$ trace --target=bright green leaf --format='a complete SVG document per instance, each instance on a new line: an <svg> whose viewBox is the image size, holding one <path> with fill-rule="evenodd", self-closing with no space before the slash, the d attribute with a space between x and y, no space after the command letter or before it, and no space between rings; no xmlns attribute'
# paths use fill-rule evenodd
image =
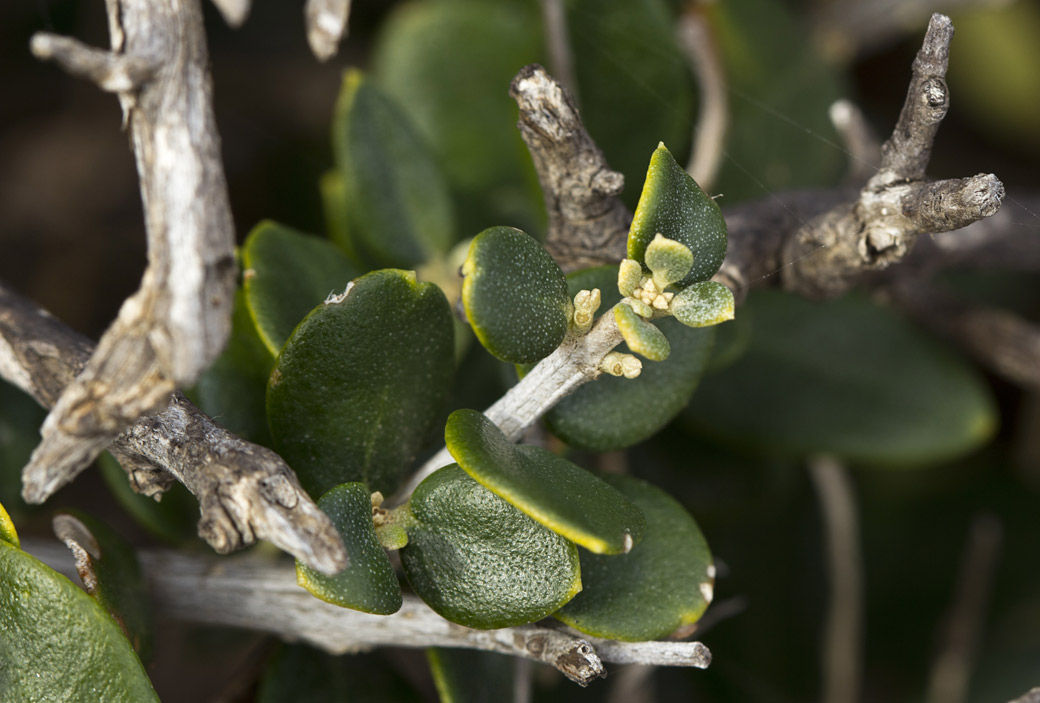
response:
<svg viewBox="0 0 1040 703"><path fill-rule="evenodd" d="M348 567L333 576L325 575L297 561L296 568L298 584L320 599L339 606L376 614L388 615L400 609L402 602L401 589L388 556L377 540L372 519L372 505L369 491L363 483L346 483L333 488L318 500L318 506L329 516L343 540L349 559Z"/></svg>
<svg viewBox="0 0 1040 703"><path fill-rule="evenodd" d="M261 339L247 304L244 291L240 287L235 295L230 338L221 355L202 375L189 395L205 413L218 420L220 424L239 436L256 443L269 446L271 441L265 410L266 385L277 351L272 352ZM299 319L308 312L304 310Z"/></svg>
<svg viewBox="0 0 1040 703"><path fill-rule="evenodd" d="M449 250L456 236L453 208L445 179L432 153L411 123L395 104L356 69L350 69L345 74L333 121L332 138L336 161L346 192L350 232L363 256L382 266L412 267Z"/></svg>
<svg viewBox="0 0 1040 703"><path fill-rule="evenodd" d="M508 227L494 227L485 230L474 238L462 269L464 277L462 300L473 330L482 345L498 358L513 363L525 363L537 361L553 352L565 338L568 322L567 309L568 297L565 277L553 258L539 243L522 231Z"/></svg>
<svg viewBox="0 0 1040 703"><path fill-rule="evenodd" d="M965 362L947 351L890 310L855 295L826 303L813 303L794 296L766 290L755 292L747 301L755 320L748 349L739 359L719 373L705 378L686 415L694 427L706 434L764 452L797 455L826 452L857 462L880 465L915 465L955 457L978 447L992 435L997 421L994 404L985 384Z"/></svg>
<svg viewBox="0 0 1040 703"><path fill-rule="evenodd" d="M140 661L115 621L98 603L66 578L6 541L0 541L0 660L0 685L5 701L43 702L76 700L136 703L158 700Z"/></svg>
<svg viewBox="0 0 1040 703"><path fill-rule="evenodd" d="M662 140L676 148L676 154L686 154L694 121L694 94L696 84L690 76L676 38L676 25L664 3L659 0L571 0L565 4L582 119L612 168L623 173L627 187L623 195L629 207L634 206L645 170L646 155Z"/></svg>
<svg viewBox="0 0 1040 703"><path fill-rule="evenodd" d="M601 556L581 551L581 562L584 590L554 615L558 619L582 632L603 638L633 641L657 639L698 620L712 599L714 582L714 569L709 548L697 524L679 503L663 491L638 479L612 474L604 478L637 505L647 517L645 539L628 554L613 556Z"/></svg>
<svg viewBox="0 0 1040 703"><path fill-rule="evenodd" d="M20 547L20 541L16 530L12 520L3 505L0 503L0 540L5 541L16 547Z"/></svg>
<svg viewBox="0 0 1040 703"><path fill-rule="evenodd" d="M541 524L593 552L614 554L626 551L642 538L644 520L639 511L617 491L589 472L537 446L517 446L508 441L503 433L479 411L463 409L452 413L447 422L445 433L447 447L460 466L484 487L501 497Z"/></svg>
<svg viewBox="0 0 1040 703"><path fill-rule="evenodd" d="M662 361L668 358L670 351L670 346L668 340L660 330L641 316L626 302L613 307L613 313L619 329L628 347L634 352L654 361Z"/></svg>
<svg viewBox="0 0 1040 703"><path fill-rule="evenodd" d="M519 625L540 619L557 610L582 589L576 545L539 524L479 484L455 464L437 471L418 486L409 503L413 523L407 526L410 543L399 552L408 580L417 594L438 613L449 620L475 628L488 629Z"/></svg>
<svg viewBox="0 0 1040 703"><path fill-rule="evenodd" d="M426 650L427 658L439 698L440 703L496 703L512 700L514 692L514 659L506 655L469 649L430 648Z"/></svg>
<svg viewBox="0 0 1040 703"><path fill-rule="evenodd" d="M537 6L529 2L488 2L484 0L455 0L451 2L408 2L396 4L384 23L372 57L373 72L380 85L403 108L436 153L460 204L457 210L462 233L477 232L499 221L531 229L542 219L542 198L528 153L516 125L516 105L507 92L512 78L527 64L543 61L541 19Z"/></svg>
<svg viewBox="0 0 1040 703"><path fill-rule="evenodd" d="M709 279L718 271L725 257L727 245L727 232L725 222L718 204L706 194L676 161L662 142L653 153L628 237L628 257L644 263L647 249L658 233L687 247L693 254L692 268L675 286L680 288Z"/></svg>
<svg viewBox="0 0 1040 703"><path fill-rule="evenodd" d="M694 329L686 327L669 318L654 321L669 341L671 352L665 361L643 364L641 374L636 379L616 378L605 374L595 381L583 385L574 393L561 400L547 415L546 419L553 432L570 445L592 451L610 451L622 449L647 439L662 429L685 407L698 383L712 351L717 328ZM610 286L615 268L607 266L584 270L567 276L571 292L590 287L600 287L603 292L603 307L612 306L620 300L618 292Z"/></svg>
<svg viewBox="0 0 1040 703"><path fill-rule="evenodd" d="M645 261L652 274L656 286L660 291L682 279L691 270L693 263L693 255L689 248L677 241L666 238L662 234L657 234L646 248L645 255Z"/></svg>
<svg viewBox="0 0 1040 703"><path fill-rule="evenodd" d="M87 591L118 623L143 662L150 662L152 649L154 622L152 605L134 549L124 538L104 523L79 511L66 510L55 516L53 524L56 535L75 553L77 570Z"/></svg>
<svg viewBox="0 0 1040 703"><path fill-rule="evenodd" d="M242 248L244 293L248 307L260 337L273 356L277 355L297 324L316 306L332 294L341 289L361 272L344 254L326 240L304 234L274 222L266 221L256 226L249 234Z"/></svg>
<svg viewBox="0 0 1040 703"><path fill-rule="evenodd" d="M671 301L670 312L683 324L690 327L705 327L718 324L734 318L735 303L733 294L726 286L711 280L693 284L679 292Z"/></svg>
<svg viewBox="0 0 1040 703"><path fill-rule="evenodd" d="M313 497L340 483L363 480L371 490L391 494L410 467L446 401L454 368L451 312L443 295L435 285L418 282L410 271L382 270L358 278L343 294L317 307L297 328L281 352L268 385L267 413L277 450L288 462Z"/></svg>

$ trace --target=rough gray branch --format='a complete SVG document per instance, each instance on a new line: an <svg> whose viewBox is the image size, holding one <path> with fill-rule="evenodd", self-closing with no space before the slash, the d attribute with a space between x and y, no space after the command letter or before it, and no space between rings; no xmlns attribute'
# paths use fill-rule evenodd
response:
<svg viewBox="0 0 1040 703"><path fill-rule="evenodd" d="M710 190L721 166L729 120L729 109L725 75L720 53L712 35L703 6L690 2L679 18L677 36L679 45L686 57L699 89L698 121L694 129L692 154L686 170L695 181L706 191Z"/></svg>
<svg viewBox="0 0 1040 703"><path fill-rule="evenodd" d="M197 0L108 0L111 51L91 50L75 41L41 33L33 39L32 48L39 58L52 59L74 74L88 77L107 90L117 90L137 162L148 237L149 262L139 290L127 300L75 381L66 385L41 429L42 439L24 473L24 496L28 502L40 503L84 468L121 432L140 417L158 412L166 406L175 387L190 385L222 349L229 331L234 281L234 234L211 99L211 85L201 8Z"/></svg>
<svg viewBox="0 0 1040 703"><path fill-rule="evenodd" d="M164 412L141 419L118 435L109 448L129 474L136 491L157 496L175 479L181 481L200 501L199 534L218 552L227 553L264 538L323 572L336 572L346 564L346 553L334 527L303 490L289 467L272 451L238 438L212 421L177 392ZM44 408L52 405L88 361L93 344L0 284L0 375L34 397Z"/></svg>
<svg viewBox="0 0 1040 703"><path fill-rule="evenodd" d="M331 58L337 53L340 41L346 35L350 8L350 0L308 0L304 12L306 30L308 42L313 54L321 61L326 61Z"/></svg>
<svg viewBox="0 0 1040 703"><path fill-rule="evenodd" d="M290 641L304 641L335 654L362 651L380 646L472 648L523 657L551 665L582 686L606 674L602 663L638 663L707 668L712 653L700 642L618 642L575 634L565 628L535 624L494 630L476 630L445 620L413 595L406 595L401 610L390 616L373 615L334 606L318 599L297 585L292 568L246 557L218 560L159 550L143 552L139 556L158 616L212 625L226 625L270 632ZM60 571L71 572L68 552L49 542L24 540L22 547Z"/></svg>

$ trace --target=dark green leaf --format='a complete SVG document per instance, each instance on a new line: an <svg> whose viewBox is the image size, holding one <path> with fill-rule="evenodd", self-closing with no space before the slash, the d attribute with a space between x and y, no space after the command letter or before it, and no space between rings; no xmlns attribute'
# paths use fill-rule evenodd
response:
<svg viewBox="0 0 1040 703"><path fill-rule="evenodd" d="M283 644L278 648L267 667L260 682L256 703L416 703L422 700L401 675L396 673L378 653L358 655L335 656L309 646L298 644Z"/></svg>
<svg viewBox="0 0 1040 703"><path fill-rule="evenodd" d="M47 414L33 398L18 388L0 379L0 494L7 503L7 508L17 520L38 506L28 506L21 498L21 470L29 462L32 452L40 440L39 428Z"/></svg>
<svg viewBox="0 0 1040 703"><path fill-rule="evenodd" d="M342 288L360 273L358 267L349 261L344 254L326 240L304 234L274 222L266 221L256 226L246 239L242 249L244 294L258 334L273 356L277 354L299 322L318 304Z"/></svg>
<svg viewBox="0 0 1040 703"><path fill-rule="evenodd" d="M456 237L453 208L445 179L433 155L411 123L395 104L357 70L352 68L345 75L333 123L332 139L336 159L347 197L346 207L350 219L349 232L363 256L382 266L413 267L437 255L446 253Z"/></svg>
<svg viewBox="0 0 1040 703"><path fill-rule="evenodd" d="M280 354L268 386L267 412L276 447L296 472L307 491L314 497L343 482L364 481L371 490L391 494L410 467L446 401L454 366L451 312L443 295L433 284L417 282L412 272L382 270L358 278L343 294L319 306L298 326Z"/></svg>
<svg viewBox="0 0 1040 703"><path fill-rule="evenodd" d="M603 374L595 381L581 386L576 392L561 401L545 416L552 431L572 446L594 451L611 451L622 449L647 439L663 428L684 408L697 385L711 353L716 328L691 329L669 319L655 321L670 343L671 354L662 362L644 363L640 375L634 379L619 378ZM600 288L603 296L602 308L608 309L621 299L614 283L617 268L613 267L600 267L571 274L568 278L571 294L583 289Z"/></svg>
<svg viewBox="0 0 1040 703"><path fill-rule="evenodd" d="M458 212L462 232L473 233L500 221L531 228L543 217L541 196L531 162L516 126L516 106L507 93L512 78L526 64L541 61L541 20L535 3L463 0L450 2L414 2L398 4L388 18L374 52L373 70L381 85L401 105L437 154L460 201Z"/></svg>
<svg viewBox="0 0 1040 703"><path fill-rule="evenodd" d="M325 219L328 238L342 250L352 262L359 262L362 257L358 249L357 235L352 232L350 219L347 189L342 172L337 169L333 169L323 174L319 181L319 186Z"/></svg>
<svg viewBox="0 0 1040 703"><path fill-rule="evenodd" d="M558 619L580 631L599 637L629 641L657 639L698 620L712 599L714 583L714 569L709 548L697 524L681 505L662 490L637 479L620 475L608 475L603 478L637 505L646 514L647 524L644 540L626 555L602 556L582 551L580 556L584 587L582 592L555 614Z"/></svg>
<svg viewBox="0 0 1040 703"><path fill-rule="evenodd" d="M199 519L199 506L197 501L180 482L175 482L163 493L160 501L133 491L127 474L111 454L104 452L98 457L97 465L107 487L121 507L151 534L171 544L180 544L197 539L196 524Z"/></svg>
<svg viewBox="0 0 1040 703"><path fill-rule="evenodd" d="M718 204L706 194L676 161L662 142L653 153L628 237L628 257L643 263L646 250L657 234L681 243L692 251L694 258L692 269L675 286L680 288L709 279L717 272L725 257L727 245L727 232L725 222Z"/></svg>
<svg viewBox="0 0 1040 703"><path fill-rule="evenodd" d="M55 534L71 548L76 558L76 567L87 591L118 623L143 662L149 662L151 658L154 625L152 607L136 555L130 544L106 524L79 511L62 511L54 519Z"/></svg>
<svg viewBox="0 0 1040 703"><path fill-rule="evenodd" d="M673 146L680 155L687 153L692 127L695 84L690 76L676 40L676 26L665 5L657 0L574 0L567 3L567 22L571 40L582 117L590 133L604 152L611 167L623 173L627 187L624 194L630 208L635 204L645 171L646 155L662 140Z"/></svg>
<svg viewBox="0 0 1040 703"><path fill-rule="evenodd" d="M361 483L347 483L333 488L318 500L318 506L329 516L342 538L350 561L344 570L332 576L323 574L297 561L296 568L298 583L320 599L344 607L375 614L388 615L400 609L402 602L401 589L388 556L377 540L372 519L372 506L369 490Z"/></svg>
<svg viewBox="0 0 1040 703"><path fill-rule="evenodd" d="M694 426L705 433L761 451L799 455L825 451L857 462L887 465L913 465L957 456L977 447L991 436L998 421L989 391L972 369L889 310L856 296L825 303L814 303L789 295L764 290L752 294L748 303L755 318L749 348L737 361L719 373L705 378L686 415Z"/></svg>
<svg viewBox="0 0 1040 703"><path fill-rule="evenodd" d="M413 523L407 526L410 542L400 552L406 575L416 593L439 614L449 620L475 628L487 629L513 626L538 620L557 610L581 589L577 546L544 527L480 485L455 464L438 470L417 487L409 504Z"/></svg>
<svg viewBox="0 0 1040 703"><path fill-rule="evenodd" d="M447 422L445 433L447 447L460 466L484 487L501 497L543 525L593 552L614 554L626 551L642 538L644 520L638 509L617 491L589 472L537 446L517 446L508 441L503 433L480 412L464 409L453 412Z"/></svg>
<svg viewBox="0 0 1040 703"><path fill-rule="evenodd" d="M568 325L568 297L565 277L553 258L539 243L522 231L508 227L494 227L485 230L474 238L462 270L464 277L462 299L467 316L478 339L496 358L515 363L534 362L550 354L563 341Z"/></svg>
<svg viewBox="0 0 1040 703"><path fill-rule="evenodd" d="M0 685L5 701L62 701L71 700L139 703L158 700L138 657L114 620L98 603L67 579L8 542L0 541L0 655Z"/></svg>
<svg viewBox="0 0 1040 703"><path fill-rule="evenodd" d="M491 652L463 649L431 648L426 650L427 658L438 694L440 703L501 703L512 699L514 691L514 659L508 656Z"/></svg>

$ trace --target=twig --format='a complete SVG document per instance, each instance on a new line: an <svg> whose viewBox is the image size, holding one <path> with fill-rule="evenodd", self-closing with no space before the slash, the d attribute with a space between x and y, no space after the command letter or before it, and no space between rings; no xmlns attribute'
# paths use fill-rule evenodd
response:
<svg viewBox="0 0 1040 703"><path fill-rule="evenodd" d="M861 549L859 539L858 519L847 469L831 457L817 457L810 462L810 474L821 505L827 548L827 558L830 586L830 601L825 622L826 626L822 649L823 693L821 699L826 703L852 703L860 698L862 617L863 606Z"/></svg>
<svg viewBox="0 0 1040 703"><path fill-rule="evenodd" d="M224 19L230 27L237 28L241 26L247 18L251 9L252 0L212 0L214 4L220 12Z"/></svg>
<svg viewBox="0 0 1040 703"><path fill-rule="evenodd" d="M164 412L140 420L117 436L110 449L130 475L132 484L138 492L153 496L162 493L174 479L181 481L200 501L199 533L217 551L224 554L264 538L323 572L336 572L346 565L346 555L337 531L300 486L290 468L274 452L241 439L220 427L177 392ZM51 406L90 358L92 343L0 284L0 375L34 397L43 407Z"/></svg>
<svg viewBox="0 0 1040 703"><path fill-rule="evenodd" d="M723 65L705 16L699 4L690 3L680 16L677 32L679 45L686 57L696 80L699 91L699 117L694 129L694 147L686 171L706 191L710 189L716 178L722 162L724 142L729 120L728 103Z"/></svg>
<svg viewBox="0 0 1040 703"><path fill-rule="evenodd" d="M1010 702L1011 703L1040 703L1040 687L1035 687L1022 696Z"/></svg>
<svg viewBox="0 0 1040 703"><path fill-rule="evenodd" d="M41 429L42 440L24 471L24 496L28 502L40 503L84 468L122 431L139 418L164 409L175 387L190 385L219 353L228 335L234 283L234 234L211 99L211 85L201 8L197 0L108 0L111 52L91 49L74 40L47 34L36 34L30 47L39 58L55 61L71 73L91 79L104 89L117 91L136 159L148 235L149 263L139 290L126 302L77 379L65 387Z"/></svg>
<svg viewBox="0 0 1040 703"><path fill-rule="evenodd" d="M337 53L339 44L347 31L347 24L350 8L350 0L307 0L304 14L308 42L313 54L321 61L327 61Z"/></svg>
<svg viewBox="0 0 1040 703"><path fill-rule="evenodd" d="M549 223L546 245L565 271L571 271L608 260L619 261L624 258L631 215L618 197L624 186L624 176L609 168L602 153L584 128L575 105L564 88L537 65L530 65L521 70L511 83L510 94L519 105L519 128L531 154L543 192Z"/></svg>
<svg viewBox="0 0 1040 703"><path fill-rule="evenodd" d="M973 520L965 546L955 593L946 624L946 633L942 649L933 666L928 687L927 703L960 703L966 699L973 660L995 570L1002 534L1002 525L994 515L980 515Z"/></svg>
<svg viewBox="0 0 1040 703"><path fill-rule="evenodd" d="M846 178L852 185L864 183L877 172L881 159L881 144L863 113L851 100L841 99L834 102L829 109L829 116L844 145L849 157L849 171Z"/></svg>
<svg viewBox="0 0 1040 703"><path fill-rule="evenodd" d="M549 664L583 686L606 674L602 662L651 664L707 668L711 659L710 651L700 642L650 642L628 643L574 635L562 628L535 624L495 630L476 630L446 621L413 595L406 595L401 610L390 616L372 615L331 605L318 599L297 585L293 569L247 557L214 559L155 549L138 555L159 617L213 625L226 625L273 633L287 640L302 640L334 654L361 651L380 646L415 647L449 647L478 649L527 658ZM68 553L52 542L23 539L23 548L63 573L73 573Z"/></svg>
<svg viewBox="0 0 1040 703"><path fill-rule="evenodd" d="M883 144L881 168L865 185L856 203L838 207L810 223L784 243L783 260L791 264L783 269L783 287L810 297L829 298L845 292L868 272L883 269L903 259L919 234L944 232L958 229L997 212L1005 195L1003 186L994 175L981 175L970 178L933 182L923 180L936 131L950 104L945 78L953 26L948 17L933 14L924 42L913 64L913 73L904 107L891 137Z"/></svg>
<svg viewBox="0 0 1040 703"><path fill-rule="evenodd" d="M566 13L563 0L541 0L541 8L551 71L566 91L575 107L580 106L580 96L574 70L573 59L568 32Z"/></svg>

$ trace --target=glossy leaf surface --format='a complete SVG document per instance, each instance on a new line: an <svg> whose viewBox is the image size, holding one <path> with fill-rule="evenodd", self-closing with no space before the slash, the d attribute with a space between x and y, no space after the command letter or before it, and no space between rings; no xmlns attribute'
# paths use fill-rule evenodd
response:
<svg viewBox="0 0 1040 703"><path fill-rule="evenodd" d="M454 212L446 181L432 153L411 122L391 99L354 68L346 72L334 116L332 135L334 152L347 197L346 211L350 220L349 231L363 257L380 266L413 267L449 249L455 238Z"/></svg>
<svg viewBox="0 0 1040 703"><path fill-rule="evenodd" d="M447 398L454 366L451 314L442 292L432 284L418 282L410 271L382 270L359 277L344 295L316 308L296 329L280 355L268 385L267 414L277 449L298 475L304 486L314 497L341 483L363 480L372 491L391 494L425 442Z"/></svg>
<svg viewBox="0 0 1040 703"><path fill-rule="evenodd" d="M913 465L954 457L976 448L991 436L997 420L992 397L972 368L927 337L890 310L855 296L824 303L812 303L794 296L762 290L749 297L754 323L748 349L739 359L719 373L705 378L686 416L702 432L748 448L791 455L828 452L856 462L885 465Z"/></svg>
<svg viewBox="0 0 1040 703"><path fill-rule="evenodd" d="M320 599L339 606L376 614L388 615L400 609L402 602L401 589L388 556L378 542L373 525L370 492L363 483L348 483L334 487L318 500L318 506L329 516L343 540L349 559L348 567L334 575L325 575L297 561L296 570L298 583Z"/></svg>
<svg viewBox="0 0 1040 703"><path fill-rule="evenodd" d="M609 475L604 478L640 508L646 516L647 526L643 541L626 555L604 556L581 552L581 562L584 590L554 616L579 631L599 637L631 641L656 639L668 635L680 627L696 622L711 601L714 584L712 558L707 544L697 524L682 506L665 492L645 482L624 475Z"/></svg>
<svg viewBox="0 0 1040 703"><path fill-rule="evenodd" d="M724 259L727 246L727 232L725 222L718 204L706 194L676 161L662 142L653 152L643 188L633 219L628 240L628 257L644 263L646 249L658 234L681 243L691 250L694 258L692 268L675 286L679 288L711 278L718 270Z"/></svg>
<svg viewBox="0 0 1040 703"><path fill-rule="evenodd" d="M553 432L570 445L592 451L612 451L625 448L651 437L664 427L685 407L698 383L710 357L715 337L715 328L694 329L686 327L673 320L665 318L655 322L669 341L671 354L662 362L644 363L640 375L634 379L618 378L604 374L593 382L584 384L574 393L564 398L547 414L546 419ZM613 283L616 268L608 266L577 272L568 276L568 285L572 294L582 289L599 288L603 293L603 308L608 309L620 300L620 295Z"/></svg>
<svg viewBox="0 0 1040 703"><path fill-rule="evenodd" d="M473 330L482 345L498 358L513 363L527 363L537 361L553 352L563 340L567 330L567 285L564 275L550 254L534 239L522 231L508 227L495 227L482 231L472 242L462 270L464 276L462 300Z"/></svg>
<svg viewBox="0 0 1040 703"><path fill-rule="evenodd" d="M540 447L512 444L499 429L480 412L464 409L452 413L446 426L445 437L448 449L462 468L483 486L504 499L546 527L593 552L615 554L624 552L643 537L644 518L639 510L616 490L586 470Z"/></svg>
<svg viewBox="0 0 1040 703"><path fill-rule="evenodd" d="M670 351L670 345L667 338L656 326L638 314L627 303L614 306L613 311L616 322L625 342L632 351L652 361L662 361L668 358Z"/></svg>
<svg viewBox="0 0 1040 703"><path fill-rule="evenodd" d="M479 484L455 464L438 470L418 486L409 503L413 523L407 526L410 541L400 552L406 575L415 592L438 613L449 620L472 627L486 629L513 626L538 620L557 610L581 589L577 546L539 524Z"/></svg>
<svg viewBox="0 0 1040 703"><path fill-rule="evenodd" d="M137 703L158 700L138 657L114 620L97 602L66 578L6 541L0 541L0 639L0 682L5 700L35 702L74 700Z"/></svg>
<svg viewBox="0 0 1040 703"><path fill-rule="evenodd" d="M272 357L276 356L294 329L312 309L332 294L340 291L361 272L347 257L327 240L307 235L274 222L266 221L254 228L243 245L243 288L247 304L259 335Z"/></svg>
<svg viewBox="0 0 1040 703"><path fill-rule="evenodd" d="M88 593L116 620L142 660L147 663L151 658L154 625L153 610L134 549L123 537L103 522L79 511L64 511L54 518L54 528L58 537L72 548L76 545L77 569Z"/></svg>

